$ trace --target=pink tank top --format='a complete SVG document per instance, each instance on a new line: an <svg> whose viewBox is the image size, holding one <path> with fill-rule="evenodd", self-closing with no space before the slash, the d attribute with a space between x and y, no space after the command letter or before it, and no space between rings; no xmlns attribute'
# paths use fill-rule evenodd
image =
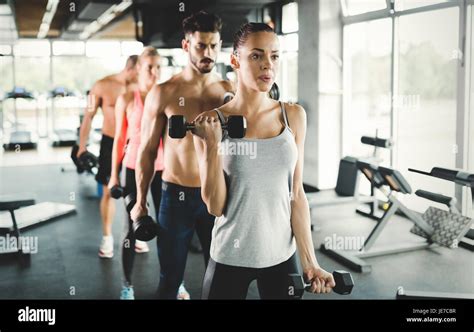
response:
<svg viewBox="0 0 474 332"><path fill-rule="evenodd" d="M135 169L136 162L138 150L140 144L140 140L141 122L144 106L140 93L137 89L134 93L134 105L132 113L128 117L128 124L129 138L125 153L124 162L125 166L130 169ZM160 141L157 157L155 161L155 171L161 171L164 169L163 154L163 143L161 138Z"/></svg>

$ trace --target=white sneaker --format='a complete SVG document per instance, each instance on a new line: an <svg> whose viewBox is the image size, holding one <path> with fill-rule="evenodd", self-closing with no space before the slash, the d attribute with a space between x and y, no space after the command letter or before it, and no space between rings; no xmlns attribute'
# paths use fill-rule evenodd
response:
<svg viewBox="0 0 474 332"><path fill-rule="evenodd" d="M136 240L135 245L135 252L138 253L146 253L150 251L150 250L146 242L138 240Z"/></svg>
<svg viewBox="0 0 474 332"><path fill-rule="evenodd" d="M184 281L180 286L178 290L177 300L190 300L190 295L187 291L184 285Z"/></svg>
<svg viewBox="0 0 474 332"><path fill-rule="evenodd" d="M104 258L112 258L113 256L113 237L111 236L104 236L102 239L102 241L99 250L99 257Z"/></svg>

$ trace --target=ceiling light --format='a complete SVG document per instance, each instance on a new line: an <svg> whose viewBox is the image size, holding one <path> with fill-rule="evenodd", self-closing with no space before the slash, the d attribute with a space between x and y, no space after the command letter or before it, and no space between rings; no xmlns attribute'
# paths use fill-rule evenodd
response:
<svg viewBox="0 0 474 332"><path fill-rule="evenodd" d="M46 37L50 27L50 25L56 12L58 4L59 4L59 0L48 0L48 2L46 6L46 10L44 14L42 19L42 23L40 26L38 33L37 38L41 39Z"/></svg>

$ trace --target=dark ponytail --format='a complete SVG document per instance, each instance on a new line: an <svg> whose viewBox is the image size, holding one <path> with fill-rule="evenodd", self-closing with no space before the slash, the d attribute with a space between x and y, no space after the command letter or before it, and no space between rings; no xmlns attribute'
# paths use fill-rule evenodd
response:
<svg viewBox="0 0 474 332"><path fill-rule="evenodd" d="M268 25L264 23L258 23L252 22L250 23L246 23L241 26L239 30L235 33L233 43L233 50L234 54L237 52L238 48L244 44L248 38L249 35L253 33L262 32L269 32L274 33L274 30Z"/></svg>

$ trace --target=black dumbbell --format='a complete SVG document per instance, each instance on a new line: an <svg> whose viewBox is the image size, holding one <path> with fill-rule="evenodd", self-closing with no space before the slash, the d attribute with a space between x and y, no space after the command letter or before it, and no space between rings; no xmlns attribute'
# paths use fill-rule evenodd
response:
<svg viewBox="0 0 474 332"><path fill-rule="evenodd" d="M124 188L118 185L114 185L110 190L111 196L112 198L117 199L118 199L124 196Z"/></svg>
<svg viewBox="0 0 474 332"><path fill-rule="evenodd" d="M88 151L85 151L79 156L78 161L80 168L92 174L96 175L98 170L98 159L95 155Z"/></svg>
<svg viewBox="0 0 474 332"><path fill-rule="evenodd" d="M273 83L271 90L269 92L270 99L271 98L275 100L279 100L280 96L279 88L277 84L275 83Z"/></svg>
<svg viewBox="0 0 474 332"><path fill-rule="evenodd" d="M229 102L235 97L234 93L230 92L226 92L224 95L223 102L224 100L223 104L225 104Z"/></svg>
<svg viewBox="0 0 474 332"><path fill-rule="evenodd" d="M79 145L75 144L72 149L70 156L73 162L76 167L77 173L79 173L80 174L84 172L84 170L80 164L77 157L77 153L79 149Z"/></svg>
<svg viewBox="0 0 474 332"><path fill-rule="evenodd" d="M158 232L158 228L155 222L152 217L146 215L140 217L135 221L133 223L133 229L135 236L135 238L141 241L149 241L156 237ZM125 197L125 201L126 209L129 215L132 209L136 202L136 197L133 192Z"/></svg>
<svg viewBox="0 0 474 332"><path fill-rule="evenodd" d="M354 286L354 282L351 274L346 271L338 270L333 272L333 276L335 281L335 286L333 289L334 292L341 295L345 295L350 294ZM295 298L301 298L305 290L309 290L312 284L306 284L303 278L300 274L289 274L288 278L289 280L289 292L294 295Z"/></svg>
<svg viewBox="0 0 474 332"><path fill-rule="evenodd" d="M187 123L185 117L181 115L175 115L170 117L168 126L169 134L170 138L181 138L185 137L187 130L191 130L195 128L195 125L191 123ZM234 138L244 138L246 131L246 120L243 116L237 115L229 116L226 123L222 125L222 130L227 130L229 137Z"/></svg>

